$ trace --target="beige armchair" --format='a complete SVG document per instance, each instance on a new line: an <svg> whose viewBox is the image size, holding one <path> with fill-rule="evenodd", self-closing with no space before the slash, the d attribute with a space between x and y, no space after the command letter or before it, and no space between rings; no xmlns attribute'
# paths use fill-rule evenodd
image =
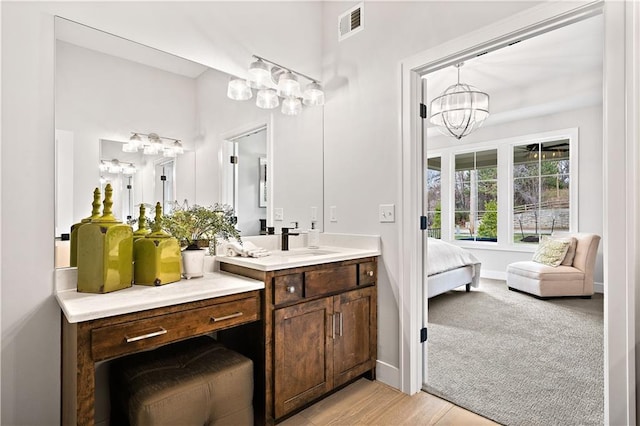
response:
<svg viewBox="0 0 640 426"><path fill-rule="evenodd" d="M519 290L542 298L564 296L576 296L591 297L594 292L594 282L593 278L596 256L601 236L589 233L554 233L553 237L573 237L577 240L575 256L571 265L561 265L554 267L531 261L516 262L508 265L507 270L507 285L510 290Z"/></svg>

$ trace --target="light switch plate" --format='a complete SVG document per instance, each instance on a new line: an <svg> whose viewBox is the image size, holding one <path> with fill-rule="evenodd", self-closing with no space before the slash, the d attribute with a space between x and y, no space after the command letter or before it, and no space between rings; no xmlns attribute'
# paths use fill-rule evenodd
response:
<svg viewBox="0 0 640 426"><path fill-rule="evenodd" d="M311 221L317 221L317 207L313 206L310 210L311 210Z"/></svg>
<svg viewBox="0 0 640 426"><path fill-rule="evenodd" d="M379 205L379 220L381 223L384 222L395 222L395 205L393 204L383 204Z"/></svg>
<svg viewBox="0 0 640 426"><path fill-rule="evenodd" d="M337 222L337 207L335 206L330 206L330 211L329 213L331 222Z"/></svg>
<svg viewBox="0 0 640 426"><path fill-rule="evenodd" d="M283 221L284 219L284 217L283 208L275 208L274 211L274 220L277 221Z"/></svg>

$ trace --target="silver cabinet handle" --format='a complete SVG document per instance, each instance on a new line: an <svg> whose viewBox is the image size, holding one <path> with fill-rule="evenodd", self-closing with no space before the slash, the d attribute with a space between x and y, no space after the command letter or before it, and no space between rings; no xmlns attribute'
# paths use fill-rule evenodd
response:
<svg viewBox="0 0 640 426"><path fill-rule="evenodd" d="M339 312L339 336L342 337L343 335L343 313L341 312Z"/></svg>
<svg viewBox="0 0 640 426"><path fill-rule="evenodd" d="M125 336L126 343L130 343L162 335L167 333L167 330L159 326L160 330L153 332L137 336L131 337Z"/></svg>
<svg viewBox="0 0 640 426"><path fill-rule="evenodd" d="M335 331L335 314L336 313L332 314L332 339L334 339L336 338Z"/></svg>
<svg viewBox="0 0 640 426"><path fill-rule="evenodd" d="M295 293L295 288L294 286L290 286L288 287L287 288L287 292L292 294Z"/></svg>
<svg viewBox="0 0 640 426"><path fill-rule="evenodd" d="M367 274L368 276L373 277L374 273L373 271L368 271Z"/></svg>
<svg viewBox="0 0 640 426"><path fill-rule="evenodd" d="M239 317L243 315L243 312L237 312L232 314L220 317L215 317L211 316L210 318L212 322L217 322Z"/></svg>

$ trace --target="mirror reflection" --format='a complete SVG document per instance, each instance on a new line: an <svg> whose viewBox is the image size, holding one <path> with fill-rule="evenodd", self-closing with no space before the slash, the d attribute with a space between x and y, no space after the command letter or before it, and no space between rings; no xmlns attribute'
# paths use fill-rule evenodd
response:
<svg viewBox="0 0 640 426"><path fill-rule="evenodd" d="M235 211L241 236L264 234L267 226L278 229L295 221L306 230L313 219L322 227L323 202L322 197L322 107L304 108L298 116L283 116L279 112L257 108L252 101L233 101L226 96L230 76L217 70L57 17L55 22L56 40L56 87L55 110L56 136L56 245L56 266L65 266L63 235L68 233L71 225L90 215L93 190L110 182L115 189L114 211L120 221L137 218L140 203L152 205L160 201L167 211L173 201L209 205L219 202L231 205ZM179 141L183 152L169 155L163 150L145 154L145 145L130 153L133 136L139 136L141 145L149 143L149 135L156 134L167 148ZM274 218L274 208L283 213Z"/></svg>

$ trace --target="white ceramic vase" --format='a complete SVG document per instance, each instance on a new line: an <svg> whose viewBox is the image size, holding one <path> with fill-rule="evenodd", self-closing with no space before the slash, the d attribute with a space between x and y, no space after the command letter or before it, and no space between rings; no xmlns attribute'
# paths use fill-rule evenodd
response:
<svg viewBox="0 0 640 426"><path fill-rule="evenodd" d="M181 251L182 255L183 271L183 276L187 279L202 277L204 273L204 263L205 251L204 249L190 250L185 250Z"/></svg>

